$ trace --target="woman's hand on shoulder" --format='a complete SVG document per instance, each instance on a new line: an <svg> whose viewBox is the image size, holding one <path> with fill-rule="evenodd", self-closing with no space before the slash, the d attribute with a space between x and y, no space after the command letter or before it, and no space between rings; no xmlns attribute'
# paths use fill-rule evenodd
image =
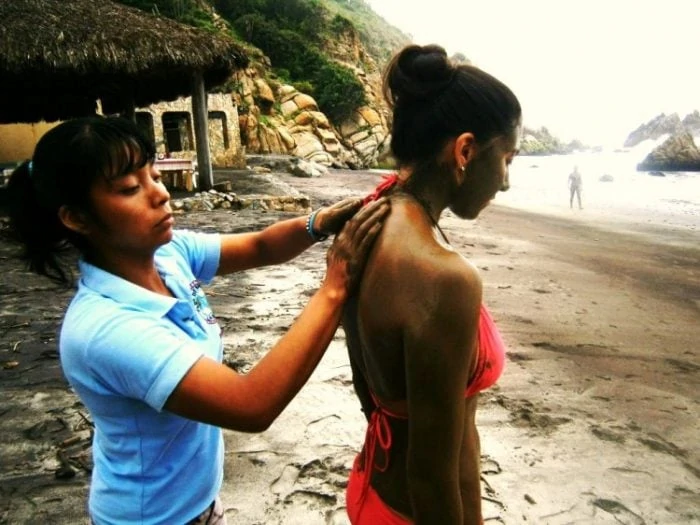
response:
<svg viewBox="0 0 700 525"><path fill-rule="evenodd" d="M345 223L359 211L362 206L362 198L346 198L330 206L324 207L319 209L316 215L314 225L314 230L320 234L325 235L330 235L337 234L342 228Z"/></svg>
<svg viewBox="0 0 700 525"><path fill-rule="evenodd" d="M372 246L380 231L390 208L389 201L384 197L367 205L348 220L337 235L327 253L327 270L324 284L338 287L338 291L345 296L350 295L358 285Z"/></svg>

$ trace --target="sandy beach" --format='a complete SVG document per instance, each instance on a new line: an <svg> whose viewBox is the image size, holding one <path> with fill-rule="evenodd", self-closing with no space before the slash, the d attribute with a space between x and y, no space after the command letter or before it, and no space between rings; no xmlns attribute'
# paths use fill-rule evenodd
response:
<svg viewBox="0 0 700 525"><path fill-rule="evenodd" d="M461 221L447 212L440 222L452 245L479 268L484 282L484 296L508 346L506 370L497 386L481 395L478 423L482 444L484 517L487 524L664 524L700 524L700 231L625 217L620 219L586 210L572 214L568 208L538 213L535 204L526 209L498 204L498 200L475 221ZM0 242L3 271L0 295L0 524L86 524L85 510L90 464L90 422L85 410L63 380L57 355L56 332L70 294L22 270L5 239ZM309 383L268 431L255 435L226 431L225 482L222 495L229 523L283 525L347 524L344 490L348 471L364 437L365 422L353 393L342 328ZM227 363L244 372L285 332L325 273L325 244L318 244L288 264L215 280L206 292L224 331ZM314 207L368 191L380 180L378 173L334 171L320 178L302 179L283 174L240 177L248 182L233 191L287 191L308 194ZM291 214L280 212L214 210L178 216L178 227L235 232L258 228Z"/></svg>

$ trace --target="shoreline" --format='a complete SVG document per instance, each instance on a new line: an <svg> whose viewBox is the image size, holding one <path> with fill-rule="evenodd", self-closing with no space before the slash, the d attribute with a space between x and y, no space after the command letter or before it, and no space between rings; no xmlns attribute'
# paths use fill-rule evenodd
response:
<svg viewBox="0 0 700 525"><path fill-rule="evenodd" d="M691 243L694 232L641 223L633 228L601 219L590 222L528 211L500 204L497 199L476 221L460 221L447 212L440 223L455 248L479 269L484 283L484 296L508 346L506 369L497 386L482 395L477 420L482 439L484 522L510 525L584 523L609 524L700 523L700 447L697 442L697 422L700 418L700 353L695 349L700 335L700 245ZM90 428L60 374L55 337L63 306L70 295L21 270L4 241L0 253L7 266L0 296L2 418L0 422L0 523L85 523ZM222 496L230 523L275 525L345 524L344 488L350 463L362 444L365 426L351 383L342 328L309 382L268 431L255 435L226 431L225 481ZM324 274L325 243L320 243L287 264L218 279L205 291L225 334L226 361L243 372L269 348L290 325ZM379 182L378 174L334 171L320 178L300 179L281 173L269 177L310 197L313 208L352 195L363 195ZM177 216L177 227L231 231L259 228L290 213L218 210ZM67 464L74 476L57 480L56 473Z"/></svg>

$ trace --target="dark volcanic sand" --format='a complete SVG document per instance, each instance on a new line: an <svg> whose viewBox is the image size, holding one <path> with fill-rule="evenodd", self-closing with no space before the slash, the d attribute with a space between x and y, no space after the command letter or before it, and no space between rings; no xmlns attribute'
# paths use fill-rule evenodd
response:
<svg viewBox="0 0 700 525"><path fill-rule="evenodd" d="M700 524L700 349L700 237L696 230L650 226L645 220L619 222L582 213L574 219L493 205L475 222L460 221L447 212L440 221L453 246L481 270L485 297L509 348L507 368L498 386L482 395L479 422L482 439L485 523L584 524ZM0 245L3 268L0 301L0 523L84 523L90 461L88 415L62 379L56 349L56 332L69 294L22 270L5 240ZM230 524L345 524L344 491L347 472L364 436L364 423L352 390L342 328L311 380L276 423L262 435L227 432L226 480L222 494ZM217 280L208 290L211 304L224 330L227 362L244 371L283 334L323 276L325 245L317 245L292 263ZM238 193L274 193L299 191L311 197L313 206L368 192L380 179L375 173L334 171L322 178L300 179L283 174L264 175L218 172L217 178L231 178ZM178 226L208 230L239 231L261 227L290 214L249 210L241 212L219 211L178 216Z"/></svg>

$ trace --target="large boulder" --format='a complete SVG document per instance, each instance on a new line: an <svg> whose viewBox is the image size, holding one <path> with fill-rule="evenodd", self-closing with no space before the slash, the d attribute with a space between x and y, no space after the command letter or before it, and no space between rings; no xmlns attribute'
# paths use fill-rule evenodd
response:
<svg viewBox="0 0 700 525"><path fill-rule="evenodd" d="M388 134L388 125L385 118L374 108L368 106L364 106L357 109L350 118L339 126L339 132L342 142L354 155L362 166L372 166L376 163Z"/></svg>
<svg viewBox="0 0 700 525"><path fill-rule="evenodd" d="M671 136L659 146L650 152L647 156L636 168L640 171L700 171L700 151L696 145L692 135L686 131L682 131Z"/></svg>
<svg viewBox="0 0 700 525"><path fill-rule="evenodd" d="M646 123L641 125L628 136L623 147L633 147L647 140L656 140L665 135L674 135L684 131L684 127L678 114L676 113L669 115L663 113Z"/></svg>

